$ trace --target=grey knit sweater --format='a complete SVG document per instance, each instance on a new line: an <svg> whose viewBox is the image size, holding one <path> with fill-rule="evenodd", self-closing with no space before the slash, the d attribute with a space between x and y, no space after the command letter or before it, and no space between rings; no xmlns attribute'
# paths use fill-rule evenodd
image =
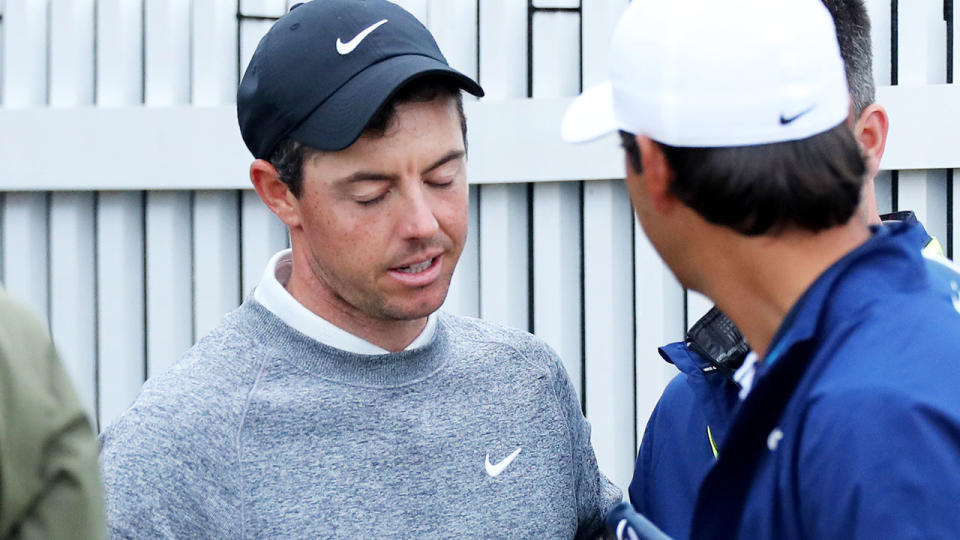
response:
<svg viewBox="0 0 960 540"><path fill-rule="evenodd" d="M419 349L377 356L357 355L329 347L295 331L251 298L190 350L171 370L147 382L133 407L101 435L101 462L108 501L108 519L112 537L151 538L472 538L587 538L597 533L603 513L620 499L620 492L599 473L585 420L567 375L554 352L534 336L477 320L442 314L433 342Z"/></svg>

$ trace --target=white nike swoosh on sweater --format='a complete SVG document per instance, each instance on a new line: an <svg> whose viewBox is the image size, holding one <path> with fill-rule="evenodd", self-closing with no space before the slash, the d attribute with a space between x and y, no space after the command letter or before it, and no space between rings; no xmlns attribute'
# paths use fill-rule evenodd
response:
<svg viewBox="0 0 960 540"><path fill-rule="evenodd" d="M491 477L495 477L502 473L515 459L521 451L522 447L518 447L514 452L495 465L491 465L489 453L486 455L485 468L487 474Z"/></svg>
<svg viewBox="0 0 960 540"><path fill-rule="evenodd" d="M339 37L337 38L336 45L337 52L341 55L346 55L350 53L372 32L380 26L389 21L384 19L368 27L360 32L352 39L345 43L342 42Z"/></svg>

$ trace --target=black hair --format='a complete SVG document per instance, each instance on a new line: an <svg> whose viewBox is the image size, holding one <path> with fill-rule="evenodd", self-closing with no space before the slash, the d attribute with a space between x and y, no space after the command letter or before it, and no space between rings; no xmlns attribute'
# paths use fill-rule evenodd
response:
<svg viewBox="0 0 960 540"><path fill-rule="evenodd" d="M461 90L449 77L434 75L426 75L412 80L400 87L397 91L370 119L364 129L363 136L383 137L396 115L397 106L405 103L428 102L441 97L449 97L454 99L465 147L467 129ZM280 142L270 156L269 161L277 171L279 177L288 187L293 195L299 199L302 189L302 177L303 165L308 159L325 152L289 138Z"/></svg>
<svg viewBox="0 0 960 540"><path fill-rule="evenodd" d="M857 209L866 166L859 147L849 127L844 123L830 130L801 140L749 146L713 148L676 147L657 142L674 174L669 192L711 223L729 227L744 235L775 234L791 227L815 232L846 223ZM640 155L633 134L621 132L630 167L639 174Z"/></svg>

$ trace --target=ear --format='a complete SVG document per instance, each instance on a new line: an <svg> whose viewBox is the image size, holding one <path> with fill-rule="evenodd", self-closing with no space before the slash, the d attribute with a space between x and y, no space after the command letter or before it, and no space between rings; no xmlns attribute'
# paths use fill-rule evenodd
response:
<svg viewBox="0 0 960 540"><path fill-rule="evenodd" d="M278 171L267 161L262 159L257 159L250 165L250 176L254 189L267 207L282 221L290 228L300 225L298 206L298 201L289 188L279 177Z"/></svg>
<svg viewBox="0 0 960 540"><path fill-rule="evenodd" d="M644 175L640 176L645 185L651 206L659 212L667 212L677 203L677 199L670 193L670 186L674 178L674 173L659 145L647 136L639 135L636 138L640 151Z"/></svg>
<svg viewBox="0 0 960 540"><path fill-rule="evenodd" d="M889 124L889 120L885 110L880 104L870 104L861 114L854 127L854 133L863 151L867 164L868 178L872 178L878 172L880 163L885 147Z"/></svg>

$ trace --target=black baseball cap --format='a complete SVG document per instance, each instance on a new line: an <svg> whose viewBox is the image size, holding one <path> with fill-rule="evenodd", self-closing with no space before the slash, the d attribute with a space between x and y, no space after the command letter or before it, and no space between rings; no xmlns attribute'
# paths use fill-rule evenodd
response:
<svg viewBox="0 0 960 540"><path fill-rule="evenodd" d="M397 90L415 78L434 74L448 77L458 87L478 97L484 96L483 90L475 81L450 67L429 31L413 15L387 0L315 0L297 5L277 21L260 42L240 83L237 99L238 120L243 139L254 157L267 159L280 141L290 138L320 150L336 151L350 146L362 133L370 119Z"/></svg>

